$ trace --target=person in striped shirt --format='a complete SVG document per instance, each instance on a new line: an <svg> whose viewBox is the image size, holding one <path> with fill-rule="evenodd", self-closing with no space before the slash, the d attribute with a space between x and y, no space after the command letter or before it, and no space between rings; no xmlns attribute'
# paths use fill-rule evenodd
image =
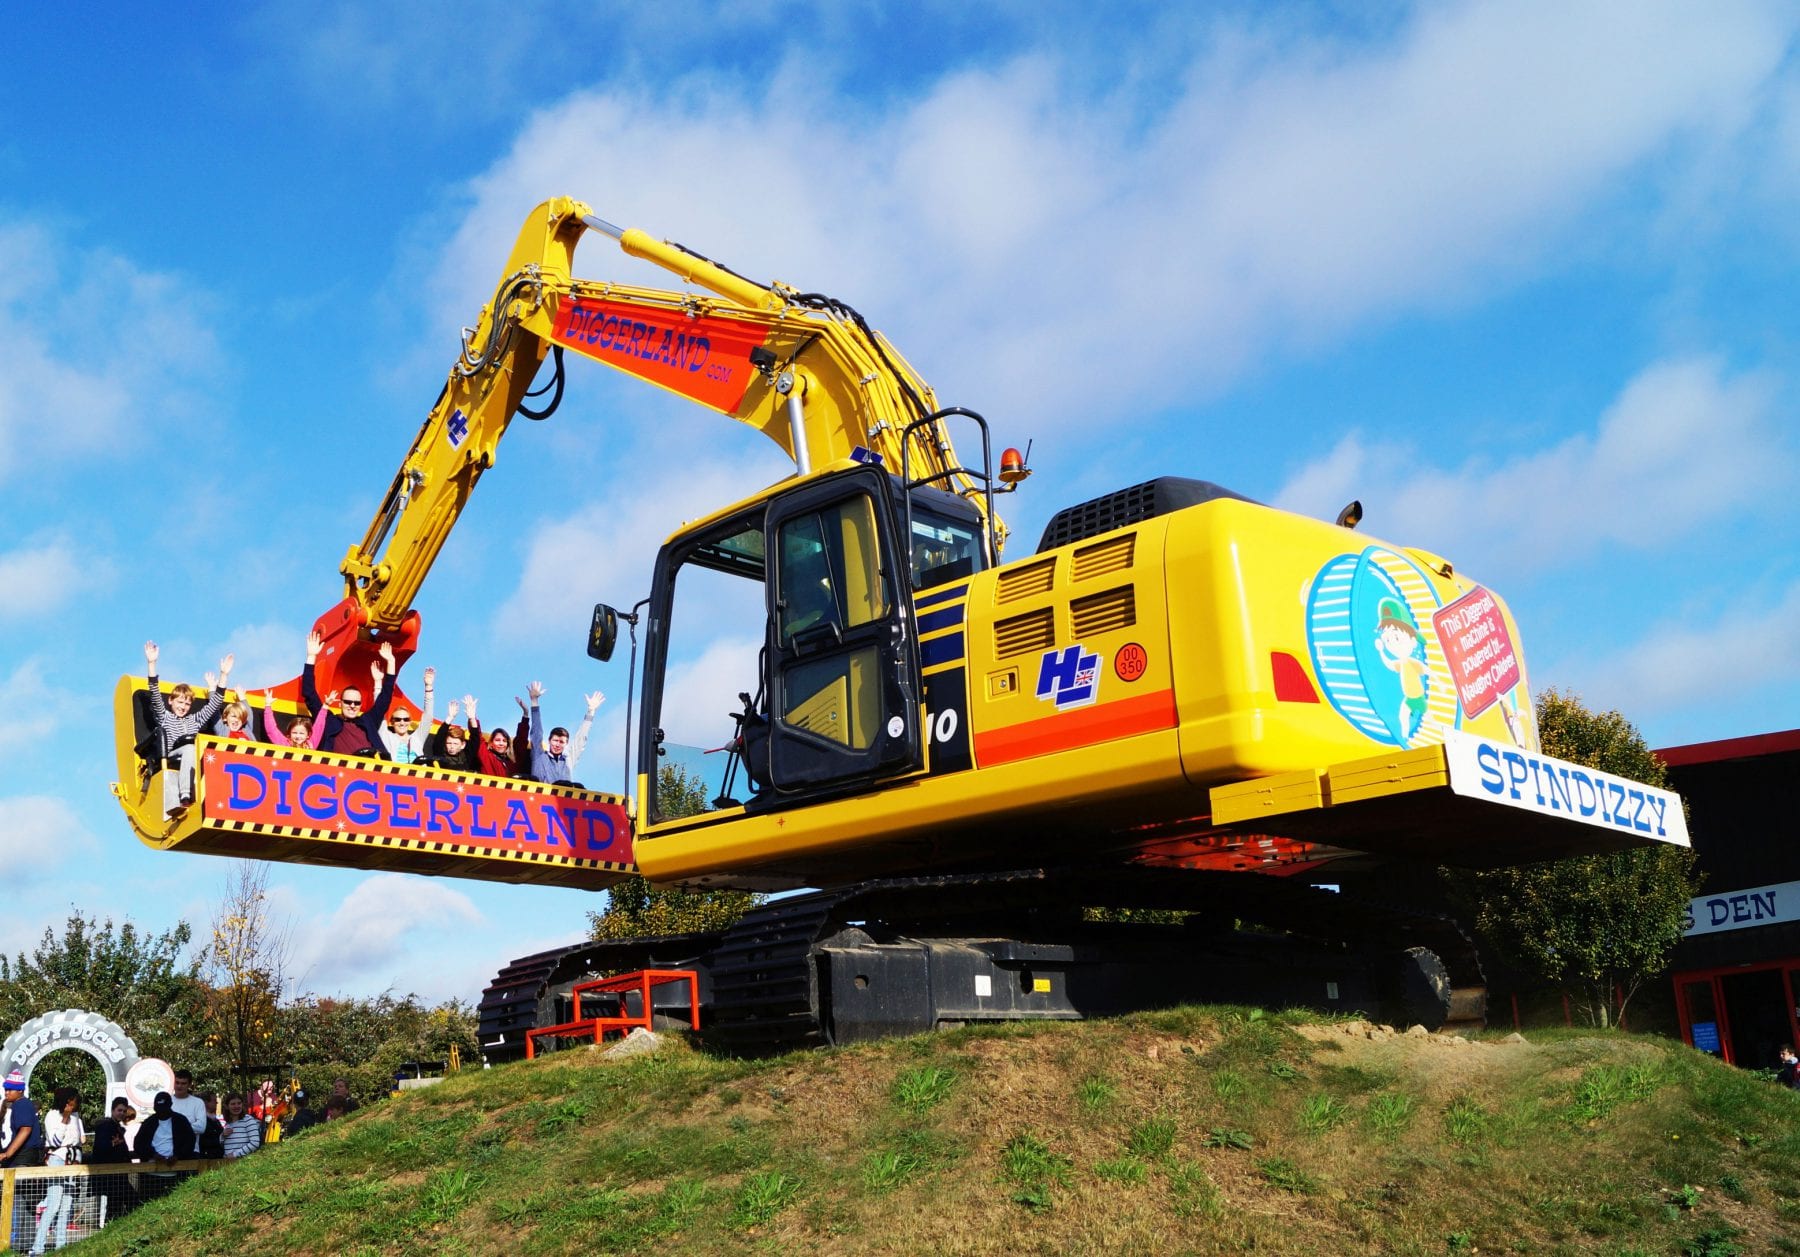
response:
<svg viewBox="0 0 1800 1257"><path fill-rule="evenodd" d="M152 714L161 734L160 749L165 768L163 793L165 815L172 815L192 804L194 796L194 737L208 728L224 704L227 678L235 656L227 653L221 661L218 676L208 673L206 678L212 689L206 703L197 710L193 709L195 692L187 683L176 684L166 702L162 694L157 674L160 647L153 640L144 647L147 668L147 688Z"/></svg>
<svg viewBox="0 0 1800 1257"><path fill-rule="evenodd" d="M258 1149L262 1143L262 1129L259 1120L248 1113L243 1095L232 1093L225 1099L225 1120L223 1124L223 1156L227 1159L235 1159Z"/></svg>

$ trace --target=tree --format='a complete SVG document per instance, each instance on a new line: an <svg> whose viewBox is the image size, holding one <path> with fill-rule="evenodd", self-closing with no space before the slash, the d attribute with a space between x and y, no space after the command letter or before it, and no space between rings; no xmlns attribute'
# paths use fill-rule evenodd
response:
<svg viewBox="0 0 1800 1257"><path fill-rule="evenodd" d="M267 864L243 859L235 863L213 921L211 945L207 953L209 1045L224 1051L242 1089L248 1090L252 1068L267 1060L278 1025L276 1012L285 986L288 957L287 930L270 922L267 910Z"/></svg>
<svg viewBox="0 0 1800 1257"><path fill-rule="evenodd" d="M141 934L133 923L95 922L77 911L68 916L60 938L48 927L31 956L0 957L0 1036L9 1035L26 1021L48 1012L70 1007L95 1012L117 1023L130 1035L142 1054L192 1065L197 1075L202 1072L206 994L197 959L186 953L192 934L186 922L158 935ZM92 1076L98 1074L89 1057L77 1052L56 1052L46 1058L33 1077L34 1091L46 1098L56 1086L77 1086L88 1101L98 1101Z"/></svg>
<svg viewBox="0 0 1800 1257"><path fill-rule="evenodd" d="M1685 908L1700 888L1691 849L1658 844L1623 852L1484 871L1445 871L1453 892L1472 917L1483 942L1514 966L1545 979L1571 997L1591 1025L1607 1027L1648 979L1665 971L1670 953L1682 937ZM1618 712L1592 713L1577 697L1550 689L1539 696L1535 707L1544 753L1660 788L1666 786L1666 766L1657 760L1635 726Z"/></svg>
<svg viewBox="0 0 1800 1257"><path fill-rule="evenodd" d="M632 875L610 888L608 905L604 913L589 913L590 937L596 940L648 937L719 930L730 926L764 899L760 895L739 891L690 891L654 888L642 875ZM703 781L676 765L662 765L659 771L657 797L666 815L676 817L694 815L709 810Z"/></svg>
<svg viewBox="0 0 1800 1257"><path fill-rule="evenodd" d="M404 1065L449 1063L453 1049L463 1063L479 1059L475 1012L457 1000L427 1009L411 994L400 1000L386 993L373 999L314 997L297 999L279 1009L280 1041L289 1052L292 1073L312 1097L324 1096L333 1077L346 1077L353 1095L364 1098L385 1094Z"/></svg>

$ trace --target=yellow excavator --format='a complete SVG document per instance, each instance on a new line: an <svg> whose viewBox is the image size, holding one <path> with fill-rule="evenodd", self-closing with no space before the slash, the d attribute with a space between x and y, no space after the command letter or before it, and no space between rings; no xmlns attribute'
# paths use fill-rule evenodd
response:
<svg viewBox="0 0 1800 1257"><path fill-rule="evenodd" d="M403 670L420 633L411 602L515 414L544 419L562 398L568 349L751 425L792 457L793 475L682 527L659 550L648 597L632 611L596 606L587 651L608 660L624 624L643 631L634 797L200 734L192 805L167 815L158 776L170 771L143 677L122 677L115 698L120 802L141 840L160 849L600 888L636 871L661 884L813 892L776 898L724 933L584 945L513 962L484 994L482 1032L491 1057L523 1052L523 1030L557 1022L569 985L596 971L694 967L713 1034L751 1049L834 1042L981 1019L1082 1016L1180 999L1261 999L1382 1012L1435 1026L1482 1017L1483 983L1474 950L1450 922L1317 889L1322 870L1392 861L1488 867L1688 838L1678 797L1540 754L1517 625L1501 598L1436 554L1357 533L1354 506L1331 523L1270 508L1206 481L1165 476L1058 511L1032 554L1010 558L994 502L1030 475L1014 448L995 461L985 419L947 406L853 307L822 294L753 281L684 247L606 223L580 202L559 198L536 208L365 536L343 560L344 599L319 619L318 693L357 681L384 647ZM737 694L718 695L730 766L711 809L687 816L660 795L659 769L683 663L716 634L726 613L759 639ZM574 278L573 252L588 231L678 276L681 292ZM298 678L252 709L253 735L301 710ZM951 429L980 442L978 463L957 456Z"/></svg>

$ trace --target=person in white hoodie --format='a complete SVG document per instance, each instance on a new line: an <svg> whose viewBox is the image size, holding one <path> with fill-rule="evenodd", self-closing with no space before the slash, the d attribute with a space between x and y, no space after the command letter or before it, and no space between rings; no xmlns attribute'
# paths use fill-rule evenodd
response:
<svg viewBox="0 0 1800 1257"><path fill-rule="evenodd" d="M415 725L411 712L401 705L389 711L386 723L381 727L381 740L389 758L398 763L408 764L415 763L426 757L428 741L434 716L435 668L426 668L424 672L424 699L422 716Z"/></svg>
<svg viewBox="0 0 1800 1257"><path fill-rule="evenodd" d="M78 1112L80 1101L79 1092L67 1087L55 1090L53 1105L43 1119L47 1166L61 1166L79 1163L86 1132ZM53 1227L56 1233L56 1248L66 1247L68 1223L73 1204L71 1186L60 1179L51 1179L47 1188L30 1252L35 1257L44 1253Z"/></svg>

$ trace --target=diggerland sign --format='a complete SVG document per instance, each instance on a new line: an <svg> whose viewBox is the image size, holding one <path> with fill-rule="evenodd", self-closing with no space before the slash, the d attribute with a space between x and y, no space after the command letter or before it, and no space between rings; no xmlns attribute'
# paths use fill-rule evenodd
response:
<svg viewBox="0 0 1800 1257"><path fill-rule="evenodd" d="M202 769L208 818L349 833L380 833L512 852L533 852L624 863L630 860L630 819L621 806L595 798L552 793L530 793L459 774L441 779L393 771L374 761L354 768L332 763L276 760L226 747L208 747Z"/></svg>

